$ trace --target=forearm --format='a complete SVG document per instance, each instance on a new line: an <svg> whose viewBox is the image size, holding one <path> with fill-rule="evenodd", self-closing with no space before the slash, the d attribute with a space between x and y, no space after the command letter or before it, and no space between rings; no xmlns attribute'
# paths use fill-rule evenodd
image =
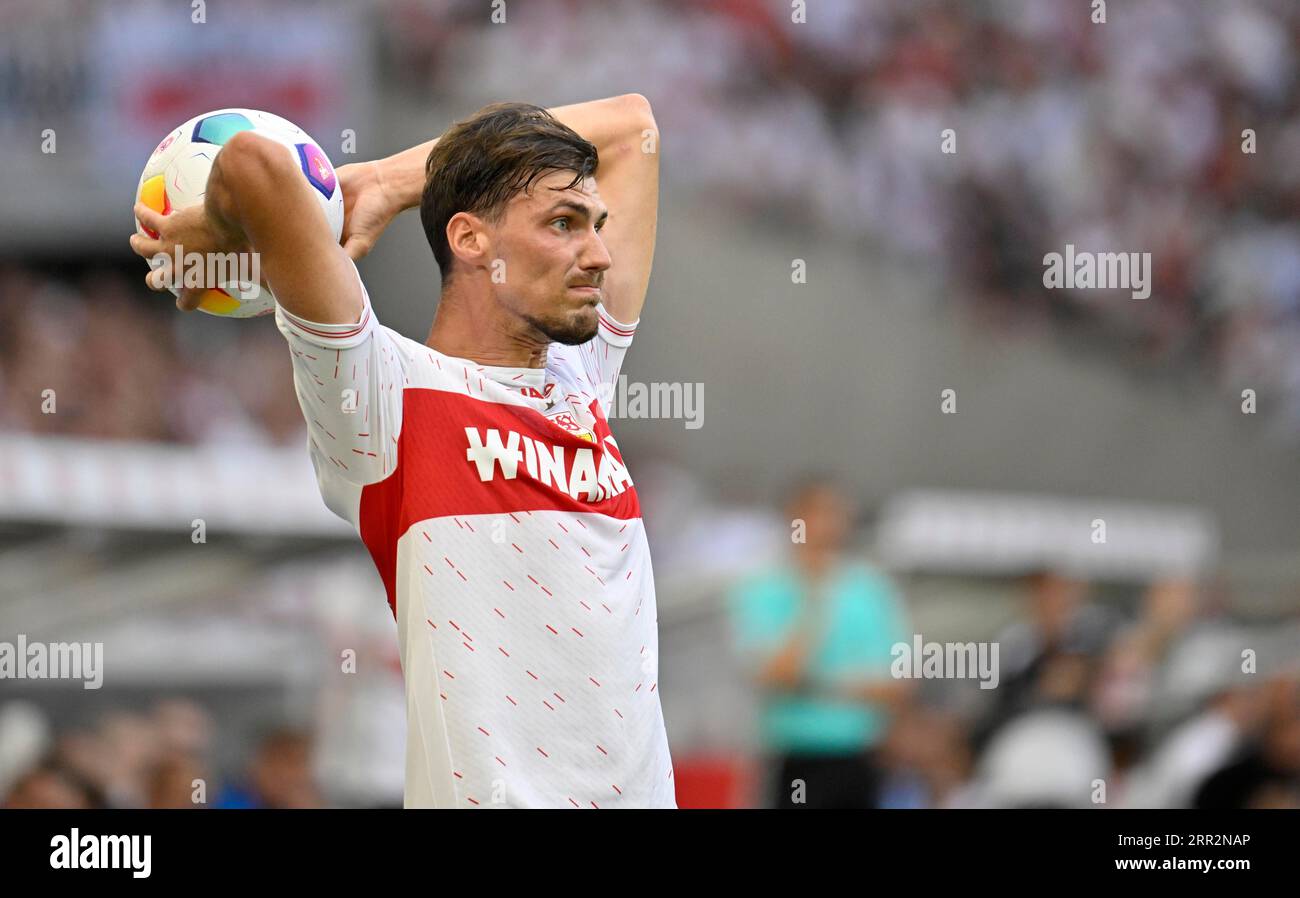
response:
<svg viewBox="0 0 1300 898"><path fill-rule="evenodd" d="M274 284L276 303L300 319L325 324L350 324L358 321L363 309L363 297L347 257L342 251L311 186L303 176L292 154L275 142L247 131L234 135L217 156L207 186L204 209L212 232L223 248L255 251L264 285Z"/></svg>
<svg viewBox="0 0 1300 898"><path fill-rule="evenodd" d="M399 212L417 208L420 204L426 180L426 163L430 153L438 142L436 138L380 160L374 163L381 187L387 195L394 198Z"/></svg>
<svg viewBox="0 0 1300 898"><path fill-rule="evenodd" d="M297 175L287 155L256 138L251 140L237 134L216 158L209 176L204 199L205 211L214 235L224 249L231 250L250 245L256 232L265 231L283 202L288 199L286 186L292 183Z"/></svg>
<svg viewBox="0 0 1300 898"><path fill-rule="evenodd" d="M239 221L240 215L235 194L236 179L232 179L226 170L233 154L218 154L211 168L204 197L204 210L214 236L223 249L231 249L246 245L248 241L246 233Z"/></svg>
<svg viewBox="0 0 1300 898"><path fill-rule="evenodd" d="M653 123L645 98L632 94L550 108L549 112L561 122L595 145L602 160L602 174L606 173L603 159L616 157L623 146L640 142L643 130ZM419 207L426 180L426 161L437 142L435 138L375 162L378 177L385 191L393 197L400 211Z"/></svg>
<svg viewBox="0 0 1300 898"><path fill-rule="evenodd" d="M812 641L811 634L801 631L792 636L779 652L764 664L759 672L759 683L766 688L792 690L796 689L804 684L807 663Z"/></svg>
<svg viewBox="0 0 1300 898"><path fill-rule="evenodd" d="M646 130L654 130L654 120L648 102L639 94L628 94L609 98L553 108L549 110L558 120L595 145L601 160L600 175L603 179L609 174L607 163L626 150L640 145Z"/></svg>

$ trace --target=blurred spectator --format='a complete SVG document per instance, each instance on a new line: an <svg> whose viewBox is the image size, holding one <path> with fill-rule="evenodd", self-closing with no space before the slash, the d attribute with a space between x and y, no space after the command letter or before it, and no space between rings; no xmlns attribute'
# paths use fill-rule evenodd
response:
<svg viewBox="0 0 1300 898"><path fill-rule="evenodd" d="M1199 609L1196 583L1186 579L1167 579L1153 583L1145 592L1138 620L1117 634L1105 653L1094 700L1100 722L1110 731L1126 731L1150 718L1159 674L1174 648L1196 621Z"/></svg>
<svg viewBox="0 0 1300 898"><path fill-rule="evenodd" d="M0 806L6 809L89 809L99 806L92 789L65 769L52 762L45 762L24 773L15 783Z"/></svg>
<svg viewBox="0 0 1300 898"><path fill-rule="evenodd" d="M1044 707L1019 715L997 731L980 759L977 777L982 806L1028 808L1079 808L1093 806L1093 795L1097 794L1098 782L1105 783L1110 775L1109 751L1100 729L1092 719L1080 711L1058 707Z"/></svg>
<svg viewBox="0 0 1300 898"><path fill-rule="evenodd" d="M1290 679L1280 679L1273 683L1267 701L1266 720L1261 734L1230 762L1208 777L1196 793L1193 806L1200 809L1267 808L1300 808L1300 682Z"/></svg>
<svg viewBox="0 0 1300 898"><path fill-rule="evenodd" d="M1251 686L1238 686L1218 693L1210 699L1205 710L1178 726L1153 748L1149 757L1133 771L1123 802L1124 806L1138 808L1183 808L1191 806L1195 791L1208 775L1221 768L1235 755L1246 736L1253 731L1261 713L1258 688Z"/></svg>
<svg viewBox="0 0 1300 898"><path fill-rule="evenodd" d="M152 710L163 753L175 752L198 758L206 757L212 736L213 724L210 714L195 702L175 698L162 700Z"/></svg>
<svg viewBox="0 0 1300 898"><path fill-rule="evenodd" d="M162 747L155 722L146 715L120 711L107 714L99 728L99 736L106 763L100 769L103 773L102 786L112 806L125 808L146 806L149 772L157 760Z"/></svg>
<svg viewBox="0 0 1300 898"><path fill-rule="evenodd" d="M883 764L886 772L879 805L883 808L956 808L976 806L977 796L970 784L973 763L965 723L954 714L924 707L913 707L902 710L891 727L882 750Z"/></svg>
<svg viewBox="0 0 1300 898"><path fill-rule="evenodd" d="M69 774L93 789L98 804L108 807L122 807L131 805L114 802L112 795L112 770L120 766L112 754L112 749L96 729L86 728L65 732L56 740L53 753L53 762ZM119 801L128 796L120 795Z"/></svg>
<svg viewBox="0 0 1300 898"><path fill-rule="evenodd" d="M154 729L158 743L157 760L147 775L146 786L148 806L155 808L194 808L203 806L208 800L211 779L204 762L209 752L212 729L211 716L195 702L181 699L165 699L153 708Z"/></svg>
<svg viewBox="0 0 1300 898"><path fill-rule="evenodd" d="M903 699L906 686L890 677L891 646L909 639L902 601L886 577L846 555L854 511L835 482L818 476L796 486L787 505L795 540L789 557L743 581L730 598L736 644L762 694L760 737L775 769L774 804L780 807L875 807L879 797L881 772L876 750L887 732L890 710Z"/></svg>
<svg viewBox="0 0 1300 898"><path fill-rule="evenodd" d="M166 755L157 762L149 773L147 783L147 807L154 808L192 809L202 807L202 803L198 799L205 795L208 779L205 769L191 756L179 752Z"/></svg>
<svg viewBox="0 0 1300 898"><path fill-rule="evenodd" d="M36 705L28 702L8 702L0 707L0 801L4 797L17 777L39 761L48 750L51 742L50 727L45 715Z"/></svg>
<svg viewBox="0 0 1300 898"><path fill-rule="evenodd" d="M311 738L303 732L292 728L281 728L272 731L260 742L245 777L222 791L213 804L218 808L314 808L322 805L312 772L311 756L313 747Z"/></svg>
<svg viewBox="0 0 1300 898"><path fill-rule="evenodd" d="M1100 608L1085 601L1086 583L1050 570L1043 570L1027 576L1027 617L1012 624L999 636L1001 676L995 707L981 727L976 740L982 745L993 731L1021 713L1046 706L1081 708L1085 704L1100 655L1113 626L1110 615Z"/></svg>

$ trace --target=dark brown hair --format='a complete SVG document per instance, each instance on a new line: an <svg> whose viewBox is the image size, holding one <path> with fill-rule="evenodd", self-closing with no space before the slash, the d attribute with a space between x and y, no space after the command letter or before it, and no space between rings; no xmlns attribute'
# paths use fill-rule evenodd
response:
<svg viewBox="0 0 1300 898"><path fill-rule="evenodd" d="M458 212L468 212L498 223L509 201L520 192L529 190L540 177L555 171L573 171L575 178L565 189L578 185L583 178L594 174L599 163L596 147L537 105L514 102L502 102L485 106L470 118L453 124L439 139L426 161L426 179L420 207L422 224L445 283L451 274L452 256L446 234L448 222Z"/></svg>

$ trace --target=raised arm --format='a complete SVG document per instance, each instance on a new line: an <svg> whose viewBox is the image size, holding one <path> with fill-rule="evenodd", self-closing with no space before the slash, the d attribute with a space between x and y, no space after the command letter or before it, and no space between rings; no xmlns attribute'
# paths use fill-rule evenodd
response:
<svg viewBox="0 0 1300 898"><path fill-rule="evenodd" d="M248 131L233 135L217 155L208 179L204 203L163 217L138 203L135 214L143 224L160 234L158 240L134 235L131 246L146 259L159 252L170 254L174 245L181 244L186 253L256 251L262 275L274 292L278 303L298 318L325 324L357 323L364 307L360 282L347 255L334 239L326 219L291 154L282 145ZM185 291L177 305L186 310L197 306L197 291ZM156 271L147 280L153 289L164 289Z"/></svg>
<svg viewBox="0 0 1300 898"><path fill-rule="evenodd" d="M598 147L599 163L596 178L599 193L610 212L601 233L613 263L605 275L603 303L607 312L618 321L629 324L638 320L646 297L655 248L659 189L659 134L649 101L637 93L554 109L552 115Z"/></svg>

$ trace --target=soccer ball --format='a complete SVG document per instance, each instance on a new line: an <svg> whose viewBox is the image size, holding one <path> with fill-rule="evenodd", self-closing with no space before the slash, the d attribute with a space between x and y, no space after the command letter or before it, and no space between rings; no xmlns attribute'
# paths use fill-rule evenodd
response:
<svg viewBox="0 0 1300 898"><path fill-rule="evenodd" d="M137 190L137 200L164 215L202 202L210 170L223 145L237 132L251 130L284 146L297 162L326 215L336 241L341 236L344 214L342 194L334 169L319 144L297 126L279 116L256 110L231 108L209 112L191 119L168 134L157 146L144 168ZM275 297L258 284L239 281L235 269L216 288L206 290L198 308L216 316L239 318L268 314L274 310ZM137 220L136 232L157 238Z"/></svg>

